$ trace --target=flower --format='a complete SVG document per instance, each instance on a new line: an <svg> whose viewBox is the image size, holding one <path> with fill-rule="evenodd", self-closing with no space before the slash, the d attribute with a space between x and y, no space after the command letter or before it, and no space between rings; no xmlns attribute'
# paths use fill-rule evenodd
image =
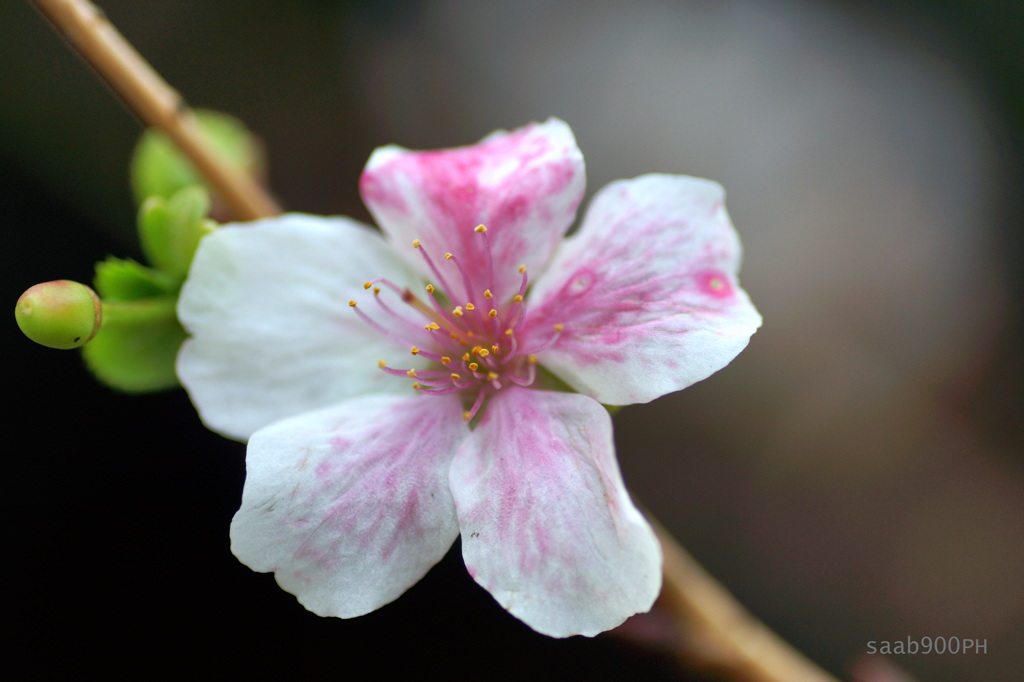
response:
<svg viewBox="0 0 1024 682"><path fill-rule="evenodd" d="M654 533L628 497L616 462L609 414L603 406L644 402L688 386L725 366L747 343L761 319L736 280L741 250L717 184L685 176L649 175L613 183L596 195L577 235L564 239L584 192L584 163L568 125L555 119L509 132L498 131L474 146L419 153L392 146L375 150L361 178L361 194L384 236L352 220L293 214L222 229L202 241L180 300L179 316L192 337L179 354L178 372L207 426L230 436L249 439L243 502L231 526L232 551L255 571L274 572L280 585L318 615L362 616L397 598L443 557L460 533L467 570L502 606L539 632L558 637L597 634L650 607L661 588L661 553Z"/></svg>

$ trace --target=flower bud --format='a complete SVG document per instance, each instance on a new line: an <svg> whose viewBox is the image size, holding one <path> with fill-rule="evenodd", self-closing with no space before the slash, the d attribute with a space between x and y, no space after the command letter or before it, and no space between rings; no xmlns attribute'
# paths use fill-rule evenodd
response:
<svg viewBox="0 0 1024 682"><path fill-rule="evenodd" d="M35 285L24 292L17 302L15 314L18 326L27 337L39 344L56 349L69 349L81 346L93 338L100 327L102 316L102 306L99 298L91 288L80 283L68 280L58 280Z"/></svg>

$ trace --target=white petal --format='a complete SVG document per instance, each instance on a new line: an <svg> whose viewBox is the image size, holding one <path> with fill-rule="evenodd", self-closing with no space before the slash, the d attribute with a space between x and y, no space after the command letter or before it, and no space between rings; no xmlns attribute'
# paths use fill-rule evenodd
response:
<svg viewBox="0 0 1024 682"><path fill-rule="evenodd" d="M330 405L355 395L408 391L408 384L379 371L378 359L409 357L409 351L370 328L349 308L348 301L364 295L363 282L384 275L406 286L417 280L390 251L384 240L368 227L346 218L325 218L293 214L240 225L225 226L202 241L178 304L179 318L193 337L185 343L178 357L178 375L208 427L242 440L259 428L281 418Z"/></svg>
<svg viewBox="0 0 1024 682"><path fill-rule="evenodd" d="M645 402L691 385L724 367L744 348L762 319L737 281L742 248L724 206L724 191L716 182L683 176L648 175L608 185L594 198L579 232L565 242L530 294L530 323L538 339L550 338L552 323L562 323L565 329L555 344L538 356L541 363L573 387L603 403L617 405Z"/></svg>
<svg viewBox="0 0 1024 682"><path fill-rule="evenodd" d="M596 401L581 395L512 388L498 392L486 407L480 423L459 449L451 467L451 486L462 534L463 552L469 573L510 612L541 633L557 637L579 634L591 636L619 625L632 614L649 610L661 588L661 551L655 535L628 497L616 462L608 413Z"/></svg>
<svg viewBox="0 0 1024 682"><path fill-rule="evenodd" d="M255 433L248 446L247 475L241 507L231 525L232 550L239 559L258 572L274 572L281 587L297 596L302 605L320 615L350 617L365 614L397 598L443 557L459 533L448 485L448 465L459 442L468 432L456 397L371 396L278 422Z"/></svg>

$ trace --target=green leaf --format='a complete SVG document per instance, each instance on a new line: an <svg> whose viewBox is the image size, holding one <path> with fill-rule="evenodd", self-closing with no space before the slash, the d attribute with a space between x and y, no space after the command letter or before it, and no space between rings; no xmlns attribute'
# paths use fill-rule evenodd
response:
<svg viewBox="0 0 1024 682"><path fill-rule="evenodd" d="M149 129L142 136L136 148L131 165L131 182L136 201L140 205L152 195L168 199L185 187L204 184L202 177L164 134L154 129ZM239 169L258 176L263 174L264 159L261 145L240 121L223 113L199 109L195 113L201 127L208 136L212 147L223 155L229 164Z"/></svg>
<svg viewBox="0 0 1024 682"><path fill-rule="evenodd" d="M177 320L175 310L176 298L169 296L116 303L104 303L103 312L104 320L101 329L89 344L83 347L83 357L88 368L104 383L118 390L134 393L152 392L173 388L179 385L175 371L176 355L187 334Z"/></svg>
<svg viewBox="0 0 1024 682"><path fill-rule="evenodd" d="M97 262L95 268L94 287L104 301L128 301L161 296L176 295L183 281L183 276L174 275L147 267L133 260L108 256L105 261Z"/></svg>
<svg viewBox="0 0 1024 682"><path fill-rule="evenodd" d="M141 247L149 263L159 269L182 279L186 276L201 238L215 229L215 223L206 218L210 204L209 193L202 186L190 186L180 190L169 200L156 196L146 199L140 210L138 222Z"/></svg>

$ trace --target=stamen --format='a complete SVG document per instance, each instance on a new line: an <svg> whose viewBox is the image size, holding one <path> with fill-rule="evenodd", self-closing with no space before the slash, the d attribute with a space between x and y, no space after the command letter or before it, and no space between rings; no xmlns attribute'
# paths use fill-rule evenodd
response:
<svg viewBox="0 0 1024 682"><path fill-rule="evenodd" d="M415 356L419 354L420 353L420 349L413 345L410 349L410 353Z"/></svg>
<svg viewBox="0 0 1024 682"><path fill-rule="evenodd" d="M488 313L488 318L493 318L497 317L498 313L499 312L495 309L491 309Z"/></svg>
<svg viewBox="0 0 1024 682"><path fill-rule="evenodd" d="M364 291L365 290L367 290L371 288L372 284L372 282L368 281L363 284Z"/></svg>
<svg viewBox="0 0 1024 682"><path fill-rule="evenodd" d="M493 293L489 290L491 289L486 289L483 293L483 294L486 299L492 299L493 297Z"/></svg>
<svg viewBox="0 0 1024 682"><path fill-rule="evenodd" d="M486 226L480 225L475 228L475 232L481 235L484 240L484 251L486 270L486 275L487 279L485 283L488 288L484 294L486 298L490 298L490 288L495 286L493 259L491 250L491 246Z"/></svg>
<svg viewBox="0 0 1024 682"><path fill-rule="evenodd" d="M417 374L415 369L409 369L406 373L407 377L414 378L418 375Z"/></svg>
<svg viewBox="0 0 1024 682"><path fill-rule="evenodd" d="M470 421L478 412L482 404L485 392L482 390L477 393L477 395L472 406L468 412L464 412L463 417L466 422Z"/></svg>
<svg viewBox="0 0 1024 682"><path fill-rule="evenodd" d="M447 356L442 356L440 360L441 364L443 365L447 365L451 362L451 358Z"/></svg>

